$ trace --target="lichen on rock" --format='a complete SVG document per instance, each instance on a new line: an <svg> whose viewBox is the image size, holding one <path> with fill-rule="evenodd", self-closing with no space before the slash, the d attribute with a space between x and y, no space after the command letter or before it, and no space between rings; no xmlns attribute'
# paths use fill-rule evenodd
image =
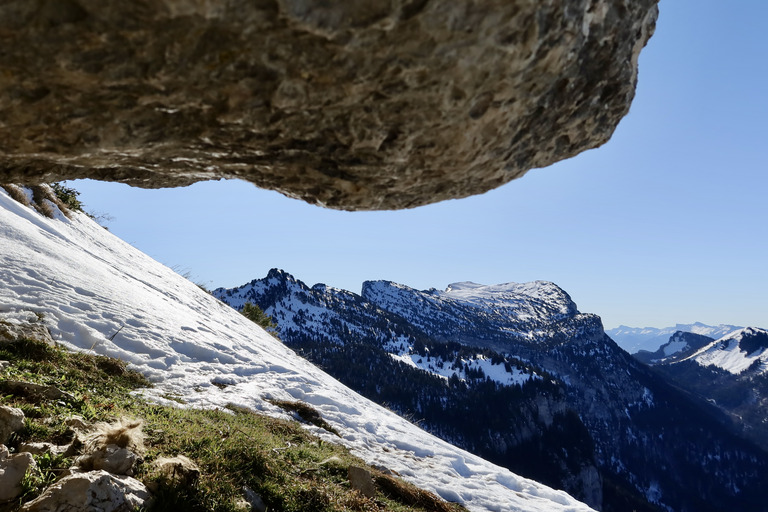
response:
<svg viewBox="0 0 768 512"><path fill-rule="evenodd" d="M0 3L0 182L29 184L85 177L147 187L183 186L201 180L239 178L318 205L349 210L406 208L487 191L522 175L606 142L632 102L636 82L638 54L654 30L658 0L466 0L446 3L426 0L394 0L366 2L283 0L176 0L121 2L116 0L32 0Z"/></svg>

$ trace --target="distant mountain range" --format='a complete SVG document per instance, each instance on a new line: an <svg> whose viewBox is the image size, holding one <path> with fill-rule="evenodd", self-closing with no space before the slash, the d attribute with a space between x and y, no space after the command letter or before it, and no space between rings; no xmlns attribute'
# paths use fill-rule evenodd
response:
<svg viewBox="0 0 768 512"><path fill-rule="evenodd" d="M650 352L645 350L640 350L632 355L642 362L652 365L666 363L671 363L679 361L691 356L697 351L715 340L711 337L686 331L676 331L671 337L654 352Z"/></svg>
<svg viewBox="0 0 768 512"><path fill-rule="evenodd" d="M669 381L672 377L638 362L606 335L598 316L580 313L568 294L554 284L542 281L488 286L465 282L450 285L446 290L417 290L389 281L365 281L360 295L319 284L310 287L285 272L274 269L265 277L235 288L214 290L214 295L237 309L252 301L276 321L282 341L356 391L409 418L440 437L517 472L566 491L600 511L626 511L712 512L725 510L764 511L763 489L768 485L768 453L742 437L724 410Z"/></svg>
<svg viewBox="0 0 768 512"><path fill-rule="evenodd" d="M744 327L724 324L713 326L697 322L692 324L678 324L673 327L660 328L648 327L630 327L622 325L616 328L606 330L606 332L618 345L631 354L641 351L654 352L662 345L668 342L671 336L680 331L706 336L713 339L723 337Z"/></svg>
<svg viewBox="0 0 768 512"><path fill-rule="evenodd" d="M701 335L679 331L672 335L669 340L655 352L640 351L633 356L648 364L683 388L696 395L706 399L729 415L734 425L738 427L745 437L768 449L768 329L750 327L734 331L717 340Z"/></svg>

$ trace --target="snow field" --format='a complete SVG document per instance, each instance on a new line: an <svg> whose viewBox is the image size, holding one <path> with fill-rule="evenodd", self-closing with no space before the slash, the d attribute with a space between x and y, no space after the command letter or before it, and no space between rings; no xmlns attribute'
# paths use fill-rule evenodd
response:
<svg viewBox="0 0 768 512"><path fill-rule="evenodd" d="M76 214L73 220L44 218L31 209L13 201L3 190L0 195L0 319L17 322L42 319L56 340L70 348L122 358L157 384L143 393L153 400L178 405L161 397L168 394L182 397L188 407L220 408L232 403L284 418L287 413L265 401L269 398L302 400L314 406L343 435L341 440L318 427L307 427L329 442L341 442L370 464L395 471L408 480L451 501L461 501L472 511L519 512L579 512L592 510L570 496L514 474L429 435L403 419L361 397L298 356L252 322L170 270L119 239L83 215Z"/></svg>

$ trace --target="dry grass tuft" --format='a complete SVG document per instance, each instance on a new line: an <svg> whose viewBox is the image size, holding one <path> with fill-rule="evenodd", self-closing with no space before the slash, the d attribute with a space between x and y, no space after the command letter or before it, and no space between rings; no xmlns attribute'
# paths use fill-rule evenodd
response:
<svg viewBox="0 0 768 512"><path fill-rule="evenodd" d="M32 206L29 202L28 197L25 193L22 188L17 185L13 184L4 184L0 186L0 187L8 193L11 198L25 206L30 207Z"/></svg>
<svg viewBox="0 0 768 512"><path fill-rule="evenodd" d="M54 211L50 203L54 203L55 197L50 187L43 185L35 185L31 187L33 198L33 207L41 214L52 219L55 217Z"/></svg>
<svg viewBox="0 0 768 512"><path fill-rule="evenodd" d="M57 207L67 218L72 218L72 212L66 203L61 200L54 189L49 185L35 185L28 188L32 193L32 202L21 186L14 184L2 184L0 187L8 193L11 198L24 205L33 208L41 214L49 218L54 218L55 214L53 206Z"/></svg>
<svg viewBox="0 0 768 512"><path fill-rule="evenodd" d="M429 512L455 512L457 508L431 493L384 474L378 474L374 476L375 482L380 491L389 498L405 505L413 507L418 507Z"/></svg>
<svg viewBox="0 0 768 512"><path fill-rule="evenodd" d="M298 401L276 400L267 400L271 403L285 410L295 412L304 421L324 429L340 437L341 437L338 431L326 421L323 419L321 414L315 408L304 402Z"/></svg>
<svg viewBox="0 0 768 512"><path fill-rule="evenodd" d="M142 431L143 421L125 417L121 417L111 424L103 422L95 424L93 432L89 434L84 441L85 451L89 453L103 449L112 444L128 449L138 454L143 453L145 449L144 442L144 435Z"/></svg>

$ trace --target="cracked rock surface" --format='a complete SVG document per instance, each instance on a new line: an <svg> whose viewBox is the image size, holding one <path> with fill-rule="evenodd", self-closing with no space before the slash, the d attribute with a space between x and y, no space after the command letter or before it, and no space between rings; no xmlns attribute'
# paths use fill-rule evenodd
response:
<svg viewBox="0 0 768 512"><path fill-rule="evenodd" d="M605 143L629 108L636 87L638 55L655 28L658 0L378 0L370 2L279 0L0 0L0 182L35 183L87 177L145 187L184 186L199 180L239 178L321 206L352 210L405 208L484 192L523 175L530 168L542 167Z"/></svg>
<svg viewBox="0 0 768 512"><path fill-rule="evenodd" d="M144 485L131 477L114 475L102 470L66 476L51 485L36 499L27 503L20 509L24 512L60 512L71 511L108 512L129 512L141 509L150 503L150 494Z"/></svg>

